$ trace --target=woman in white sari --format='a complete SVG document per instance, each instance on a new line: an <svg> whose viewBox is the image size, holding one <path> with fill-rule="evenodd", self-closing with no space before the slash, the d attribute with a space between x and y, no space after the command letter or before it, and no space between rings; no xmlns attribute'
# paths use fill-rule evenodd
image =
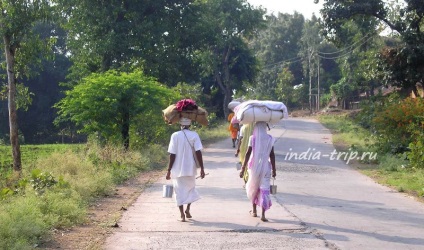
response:
<svg viewBox="0 0 424 250"><path fill-rule="evenodd" d="M272 205L270 197L270 180L271 176L275 178L276 174L275 161L275 156L273 147L275 140L271 135L267 134L267 122L256 122L252 135L249 139L249 143L248 147L240 174L240 178L243 178L246 167L249 175L246 185L246 193L253 206L251 213L253 217L257 217L257 212L256 207L258 206L262 207L262 213L261 220L265 222L268 221L265 216L265 211L269 209Z"/></svg>

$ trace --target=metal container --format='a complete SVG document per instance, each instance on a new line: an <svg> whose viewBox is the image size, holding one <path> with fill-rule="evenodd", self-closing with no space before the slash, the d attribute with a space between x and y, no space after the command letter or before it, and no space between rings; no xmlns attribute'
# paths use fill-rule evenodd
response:
<svg viewBox="0 0 424 250"><path fill-rule="evenodd" d="M274 195L277 194L277 185L274 185L274 178L273 180L273 184L271 185L270 186L270 193Z"/></svg>
<svg viewBox="0 0 424 250"><path fill-rule="evenodd" d="M241 162L237 162L236 165L236 170L241 170L242 164Z"/></svg>
<svg viewBox="0 0 424 250"><path fill-rule="evenodd" d="M173 192L173 186L171 185L163 185L163 198L172 198Z"/></svg>

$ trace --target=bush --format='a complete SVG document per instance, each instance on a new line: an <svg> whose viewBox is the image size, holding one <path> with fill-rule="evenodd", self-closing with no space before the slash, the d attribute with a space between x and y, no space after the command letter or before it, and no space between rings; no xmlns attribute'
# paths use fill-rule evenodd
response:
<svg viewBox="0 0 424 250"><path fill-rule="evenodd" d="M413 135L413 140L409 145L409 149L410 151L406 153L408 158L410 162L411 167L416 168L420 168L424 169L424 133L421 129L421 131L417 130Z"/></svg>
<svg viewBox="0 0 424 250"><path fill-rule="evenodd" d="M0 249L7 249L14 250L33 249L33 246L36 244L40 237L46 234L50 226L44 219L45 218L39 207L41 201L39 199L34 193L30 193L25 196L18 196L7 201L2 201L0 208Z"/></svg>
<svg viewBox="0 0 424 250"><path fill-rule="evenodd" d="M83 201L81 196L74 190L67 188L54 187L56 188L50 189L41 196L40 197L41 202L40 207L41 212L45 215L46 221L48 221L50 226L57 228L68 228L76 224L84 222L86 218L86 205L87 203Z"/></svg>
<svg viewBox="0 0 424 250"><path fill-rule="evenodd" d="M398 102L390 103L385 109L380 112L378 112L373 120L379 141L379 147L384 152L401 153L406 151L410 143L414 141L412 134L416 129L424 129L423 116L424 111L424 99L420 98L407 98Z"/></svg>

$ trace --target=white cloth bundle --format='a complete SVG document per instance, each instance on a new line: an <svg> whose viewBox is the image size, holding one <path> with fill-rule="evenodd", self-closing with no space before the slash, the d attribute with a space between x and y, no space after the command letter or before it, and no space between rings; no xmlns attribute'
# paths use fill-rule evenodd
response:
<svg viewBox="0 0 424 250"><path fill-rule="evenodd" d="M282 118L288 119L288 111L286 106L282 102L270 101L251 100L242 103L238 105L235 111L235 115L237 119L242 124L244 124L261 121L269 123L275 123L279 122Z"/></svg>

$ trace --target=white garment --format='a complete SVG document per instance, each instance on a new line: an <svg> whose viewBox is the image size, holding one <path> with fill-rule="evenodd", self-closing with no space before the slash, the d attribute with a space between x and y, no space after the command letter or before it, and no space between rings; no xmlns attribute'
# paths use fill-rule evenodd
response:
<svg viewBox="0 0 424 250"><path fill-rule="evenodd" d="M201 198L197 191L195 187L195 176L183 176L185 177L181 177L174 179L173 180L173 185L175 193L175 199L178 207L179 206L186 204L190 204L200 199Z"/></svg>
<svg viewBox="0 0 424 250"><path fill-rule="evenodd" d="M274 144L275 140L271 135L267 134L267 124L264 122L257 122L255 125L254 130L252 135L249 139L249 147L252 147L252 151L248 163L249 176L246 185L246 190L247 196L253 203L257 198L258 193L261 187L269 191L269 186L271 174L270 175L272 166L270 162L269 156Z"/></svg>
<svg viewBox="0 0 424 250"><path fill-rule="evenodd" d="M193 155L192 149L190 145L194 146L195 151L202 150L203 148L199 135L196 132L186 129L176 132L171 135L170 143L168 149L168 153L176 155L175 161L172 167L171 172L171 178L176 178L186 176L196 176L197 172L196 164Z"/></svg>

